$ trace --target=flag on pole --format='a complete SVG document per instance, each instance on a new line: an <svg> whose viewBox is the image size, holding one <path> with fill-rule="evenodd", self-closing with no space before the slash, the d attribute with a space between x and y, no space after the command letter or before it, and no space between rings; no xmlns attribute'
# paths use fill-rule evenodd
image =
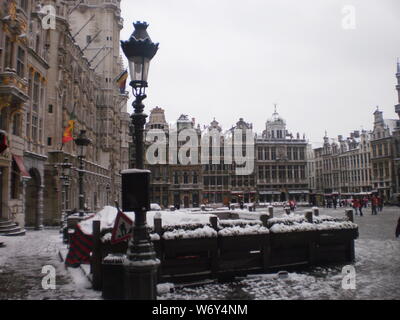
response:
<svg viewBox="0 0 400 320"><path fill-rule="evenodd" d="M63 145L69 142L74 140L73 137L73 133L75 125L75 117L73 113L72 112L71 118L68 122L68 126L65 130L64 134L63 135L62 143Z"/></svg>
<svg viewBox="0 0 400 320"><path fill-rule="evenodd" d="M128 74L127 70L125 70L118 76L116 81L120 90L120 93L123 94L125 93L126 88L126 84L128 76Z"/></svg>

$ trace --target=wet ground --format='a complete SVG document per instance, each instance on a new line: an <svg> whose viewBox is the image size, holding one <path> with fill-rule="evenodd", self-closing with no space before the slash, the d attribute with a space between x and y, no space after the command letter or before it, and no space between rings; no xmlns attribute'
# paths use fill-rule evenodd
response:
<svg viewBox="0 0 400 320"><path fill-rule="evenodd" d="M177 289L170 293L164 293L158 297L162 300L197 300L201 299L214 300L246 300L253 299L260 300L283 299L400 299L400 239L395 239L394 233L397 221L400 215L400 208L386 208L377 216L371 216L370 209L365 210L364 217L355 216L356 222L359 226L360 237L356 242L356 261L353 265L356 271L356 290L344 290L342 286L343 274L341 265L319 268L299 273L290 273L286 279L280 279L274 275L261 275L251 276L232 283L207 285L195 288ZM0 242L6 242L7 248L0 248L0 300L9 299L27 299L31 300L58 299L78 300L85 299L101 299L101 293L90 290L90 284L82 274L80 269L66 270L58 255L58 249L62 240L57 229L40 231L29 231L25 237L13 238L1 238ZM56 274L56 290L43 288L42 282L49 283L42 272L43 266L54 266ZM321 213L336 216L344 216L344 209L323 209Z"/></svg>

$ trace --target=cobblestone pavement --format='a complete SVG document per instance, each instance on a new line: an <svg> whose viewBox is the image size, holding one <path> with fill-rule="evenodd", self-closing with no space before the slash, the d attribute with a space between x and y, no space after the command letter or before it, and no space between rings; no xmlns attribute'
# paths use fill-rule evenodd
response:
<svg viewBox="0 0 400 320"><path fill-rule="evenodd" d="M283 299L400 299L400 239L395 239L394 233L397 221L400 215L400 208L386 208L377 216L371 216L370 209L366 209L363 217L355 216L356 222L359 226L360 237L356 242L356 261L354 265L356 272L356 290L343 290L341 285L343 277L342 272L342 265L319 268L299 273L290 273L288 279L279 279L273 275L261 275L251 276L236 282L224 284L213 284L195 288L178 289L173 292L160 295L159 300L185 300L208 299L212 300L239 299L243 300L254 299L258 300ZM29 231L25 237L13 238L1 238L0 242L6 242L7 248L0 248L0 300L9 299L28 299L32 300L57 299L79 300L84 299L101 299L101 294L90 289L90 283L81 275L76 274L80 269L66 270L58 255L58 248L61 242L59 230L46 230L42 231ZM56 290L46 290L42 288L42 282L44 275L41 268L47 265L55 266L56 272ZM336 216L344 216L344 209L321 209L321 213Z"/></svg>
<svg viewBox="0 0 400 320"><path fill-rule="evenodd" d="M319 267L308 271L297 273L290 273L288 279L280 279L273 275L255 275L234 283L209 285L196 288L186 288L163 294L159 299L178 300L215 299L219 300L244 299L268 300L275 299L342 299L350 300L361 299L400 299L400 239L395 239L395 230L400 213L400 209L396 207L387 207L377 216L371 216L371 208L364 209L364 217L355 216L355 221L359 226L360 238L355 242L356 260L353 265L356 271L356 290L342 290L342 282L343 278L342 271L343 265L337 265L329 267ZM321 214L336 216L344 216L345 208L335 209L321 209ZM277 209L275 215L280 216L284 211ZM306 210L300 209L296 213L304 212Z"/></svg>

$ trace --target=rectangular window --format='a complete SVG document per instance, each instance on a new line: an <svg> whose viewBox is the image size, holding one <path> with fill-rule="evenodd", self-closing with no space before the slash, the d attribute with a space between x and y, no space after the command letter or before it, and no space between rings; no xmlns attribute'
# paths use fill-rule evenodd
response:
<svg viewBox="0 0 400 320"><path fill-rule="evenodd" d="M38 117L35 115L33 115L32 118L32 140L35 142L37 142L38 126Z"/></svg>
<svg viewBox="0 0 400 320"><path fill-rule="evenodd" d="M39 133L38 142L41 143L43 142L43 121L44 120L40 119L39 124Z"/></svg>
<svg viewBox="0 0 400 320"><path fill-rule="evenodd" d="M289 147L287 149L287 154L288 160L292 160L292 149L293 148Z"/></svg>
<svg viewBox="0 0 400 320"><path fill-rule="evenodd" d="M17 113L13 115L12 130L13 135L20 136L21 132L20 131L21 119L21 115L18 113Z"/></svg>
<svg viewBox="0 0 400 320"><path fill-rule="evenodd" d="M36 73L34 77L33 88L33 111L37 113L38 113L40 100L40 78L38 73Z"/></svg>
<svg viewBox="0 0 400 320"><path fill-rule="evenodd" d="M271 149L271 160L276 160L276 149L277 148L273 147Z"/></svg>
<svg viewBox="0 0 400 320"><path fill-rule="evenodd" d="M276 180L277 178L276 166L272 166L272 174L271 176L272 180Z"/></svg>
<svg viewBox="0 0 400 320"><path fill-rule="evenodd" d="M48 146L52 146L52 139L53 138L49 137L47 139L47 144Z"/></svg>
<svg viewBox="0 0 400 320"><path fill-rule="evenodd" d="M286 177L286 173L285 168L284 166L280 166L279 169L279 179L281 182L285 181Z"/></svg>
<svg viewBox="0 0 400 320"><path fill-rule="evenodd" d="M13 67L13 63L12 59L13 55L13 42L11 42L9 37L7 35L5 38L5 59L4 64L5 68L11 68Z"/></svg>
<svg viewBox="0 0 400 320"><path fill-rule="evenodd" d="M298 160L299 160L298 148L293 148L293 160L297 161Z"/></svg>
<svg viewBox="0 0 400 320"><path fill-rule="evenodd" d="M26 133L28 140L31 136L31 125L30 127L31 120L31 116L30 112L27 112L26 119Z"/></svg>
<svg viewBox="0 0 400 320"><path fill-rule="evenodd" d="M25 76L25 50L24 50L20 47L18 47L17 60L17 74L19 77L24 78Z"/></svg>
<svg viewBox="0 0 400 320"><path fill-rule="evenodd" d="M305 150L302 148L298 149L300 150L300 160L305 160Z"/></svg>
<svg viewBox="0 0 400 320"><path fill-rule="evenodd" d="M270 167L268 166L266 167L265 168L265 177L267 181L269 181L271 177L270 171Z"/></svg>

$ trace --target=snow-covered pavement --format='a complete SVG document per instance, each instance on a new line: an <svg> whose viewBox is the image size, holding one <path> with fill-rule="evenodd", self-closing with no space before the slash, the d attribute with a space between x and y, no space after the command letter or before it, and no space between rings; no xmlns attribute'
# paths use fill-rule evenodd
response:
<svg viewBox="0 0 400 320"><path fill-rule="evenodd" d="M0 241L6 244L6 248L0 248L0 300L69 300L92 299L101 299L101 294L90 289L91 285L89 281L84 277L80 269L72 269L66 270L58 255L58 250L61 245L61 238L58 230L52 229L53 230L33 231L28 231L25 237L8 238L0 237ZM51 289L44 289L42 285L42 280L46 284L52 283L44 277L50 275L49 271L42 272L44 266L50 266L55 268L55 290Z"/></svg>
<svg viewBox="0 0 400 320"><path fill-rule="evenodd" d="M230 283L205 285L200 287L192 288L176 289L169 292L160 293L159 300L197 300L201 299L214 300L236 299L243 300L255 299L260 300L283 299L400 299L400 239L394 239L395 227L400 214L400 208L385 208L383 213L376 216L371 216L370 209L365 210L364 217L356 216L356 222L359 226L360 238L356 242L356 261L354 265L356 272L356 290L342 290L342 266L321 267L299 273L290 273L286 279L279 278L275 275L255 275ZM61 244L61 238L57 229L52 229L41 231L28 231L26 237L10 238L0 238L0 242L4 242L8 246L0 249L0 300L7 299L66 299L70 300L91 299L101 299L101 293L91 290L89 281L84 277L80 269L70 269L66 270L58 255L58 251ZM56 290L42 288L42 281L46 274L42 274L42 268L49 265L54 267L56 271ZM344 209L321 209L322 215L344 216ZM276 216L280 216L280 210L276 210Z"/></svg>

